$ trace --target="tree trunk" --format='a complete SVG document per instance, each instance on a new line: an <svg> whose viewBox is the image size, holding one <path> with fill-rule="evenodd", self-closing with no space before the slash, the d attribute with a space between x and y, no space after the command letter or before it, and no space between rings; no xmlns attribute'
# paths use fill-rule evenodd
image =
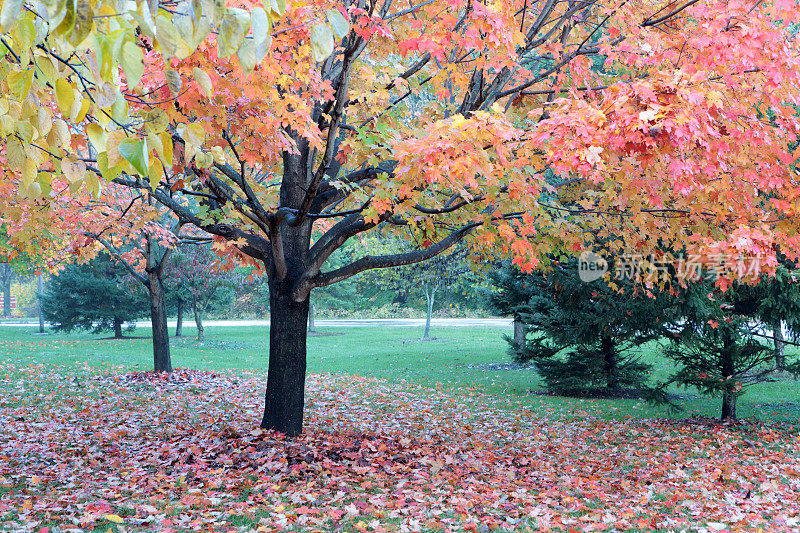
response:
<svg viewBox="0 0 800 533"><path fill-rule="evenodd" d="M523 346L525 344L526 338L525 324L523 323L517 315L515 315L513 323L514 333L514 339L515 345L519 346Z"/></svg>
<svg viewBox="0 0 800 533"><path fill-rule="evenodd" d="M44 318L42 310L43 286L43 277L40 273L37 277L37 307L39 322L39 333L44 333L45 331Z"/></svg>
<svg viewBox="0 0 800 533"><path fill-rule="evenodd" d="M783 370L786 368L785 349L785 345L781 321L777 320L773 325L774 348L775 364L776 370Z"/></svg>
<svg viewBox="0 0 800 533"><path fill-rule="evenodd" d="M318 330L315 329L315 318L314 307L313 303L309 303L308 326L308 333L314 333Z"/></svg>
<svg viewBox="0 0 800 533"><path fill-rule="evenodd" d="M163 284L157 273L151 269L147 273L148 287L150 302L153 346L154 352L154 371L159 372L172 372L172 367L167 326L166 305Z"/></svg>
<svg viewBox="0 0 800 533"><path fill-rule="evenodd" d="M270 345L268 377L265 398L265 411L261 424L262 428L275 430L294 437L302 432L304 401L304 389L306 369L306 347L309 299L296 303L291 297L292 283L288 282L270 281Z"/></svg>
<svg viewBox="0 0 800 533"><path fill-rule="evenodd" d="M204 341L204 327L202 321L202 312L197 302L197 300L193 295L192 304L193 310L197 331L197 341L200 342Z"/></svg>
<svg viewBox="0 0 800 533"><path fill-rule="evenodd" d="M618 362L615 348L612 337L604 334L601 338L601 350L603 355L604 369L606 375L607 391L616 392L620 390Z"/></svg>
<svg viewBox="0 0 800 533"><path fill-rule="evenodd" d="M430 337L430 327L433 308L435 300L435 296L436 288L428 285L429 284L423 284L423 290L426 297L427 303L427 309L426 322L423 337L422 335L422 340L428 340Z"/></svg>
<svg viewBox="0 0 800 533"><path fill-rule="evenodd" d="M0 278L2 279L3 289L3 316L11 316L12 312L11 307L11 286L14 275L14 271L10 264L5 263L0 266Z"/></svg>
<svg viewBox="0 0 800 533"><path fill-rule="evenodd" d="M122 339L123 337L122 326L122 320L118 317L115 316L113 319L114 334L114 338L117 339Z"/></svg>
<svg viewBox="0 0 800 533"><path fill-rule="evenodd" d="M182 337L183 323L184 303L183 299L179 298L177 302L177 313L176 324L175 337Z"/></svg>
<svg viewBox="0 0 800 533"><path fill-rule="evenodd" d="M733 384L734 367L733 350L733 340L728 332L723 332L723 348L720 357L720 365L721 375L727 386L724 390L722 400L721 420L725 421L736 421L736 396L732 388Z"/></svg>

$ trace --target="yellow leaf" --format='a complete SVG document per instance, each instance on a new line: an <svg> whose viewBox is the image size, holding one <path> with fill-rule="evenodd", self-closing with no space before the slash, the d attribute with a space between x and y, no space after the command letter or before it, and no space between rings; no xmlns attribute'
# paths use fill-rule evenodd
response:
<svg viewBox="0 0 800 533"><path fill-rule="evenodd" d="M250 16L246 10L234 8L229 8L226 13L219 27L219 31L217 37L217 51L219 58L225 58L236 52L243 40L250 26Z"/></svg>
<svg viewBox="0 0 800 533"><path fill-rule="evenodd" d="M71 182L69 182L69 188L70 194L75 194L79 191L83 181L82 179L77 181Z"/></svg>
<svg viewBox="0 0 800 533"><path fill-rule="evenodd" d="M329 25L336 35L337 37L341 38L348 34L350 30L349 22L341 13L338 9L329 9L326 14Z"/></svg>
<svg viewBox="0 0 800 533"><path fill-rule="evenodd" d="M51 174L47 172L43 172L38 174L37 180L40 186L40 191L41 189L43 195L49 195L52 189L51 184Z"/></svg>
<svg viewBox="0 0 800 533"><path fill-rule="evenodd" d="M196 66L193 71L196 81L202 90L205 94L207 98L211 98L213 95L213 88L211 80L209 76L206 72Z"/></svg>
<svg viewBox="0 0 800 533"><path fill-rule="evenodd" d="M61 169L66 179L70 182L77 182L83 179L86 174L87 169L84 161L71 158L64 158L61 163Z"/></svg>
<svg viewBox="0 0 800 533"><path fill-rule="evenodd" d="M126 41L123 45L120 51L119 60L125 74L128 87L132 88L138 85L144 72L144 65L143 56L141 50L137 45L130 41Z"/></svg>
<svg viewBox="0 0 800 533"><path fill-rule="evenodd" d="M3 0L2 9L0 9L0 27L4 33L9 32L12 26L19 16L23 11L23 0Z"/></svg>
<svg viewBox="0 0 800 533"><path fill-rule="evenodd" d="M38 182L32 182L28 184L20 184L20 190L23 196L29 198L36 198L41 196L42 192L42 188Z"/></svg>
<svg viewBox="0 0 800 533"><path fill-rule="evenodd" d="M36 60L36 65L40 70L45 81L53 85L58 81L58 68L50 57L38 57Z"/></svg>
<svg viewBox="0 0 800 533"><path fill-rule="evenodd" d="M123 159L119 152L119 146L121 142L127 138L124 132L118 130L111 132L107 136L106 146L108 161L108 166L111 167L117 166Z"/></svg>
<svg viewBox="0 0 800 533"><path fill-rule="evenodd" d="M25 149L21 141L15 136L9 136L6 142L6 157L8 165L12 168L21 168L26 159Z"/></svg>
<svg viewBox="0 0 800 533"><path fill-rule="evenodd" d="M159 159L156 155L149 155L148 171L149 181L152 188L154 189L158 187L160 180L163 175L163 170L162 165Z"/></svg>
<svg viewBox="0 0 800 533"><path fill-rule="evenodd" d="M167 84L173 97L177 97L180 93L181 88L182 84L180 76L178 72L168 68L165 72L165 76Z"/></svg>
<svg viewBox="0 0 800 533"><path fill-rule="evenodd" d="M142 115L145 121L145 127L148 133L157 134L164 132L169 124L169 118L165 112L158 107L147 112Z"/></svg>
<svg viewBox="0 0 800 533"><path fill-rule="evenodd" d="M101 152L106 151L106 143L107 135L104 129L96 124L90 124L86 129L89 140L96 151Z"/></svg>
<svg viewBox="0 0 800 533"><path fill-rule="evenodd" d="M318 24L311 26L310 33L312 56L315 61L319 62L323 61L329 57L333 51L334 47L334 41L333 34L328 26L324 24Z"/></svg>
<svg viewBox="0 0 800 533"><path fill-rule="evenodd" d="M208 168L213 164L214 160L213 156L209 153L202 152L195 155L195 163L198 168Z"/></svg>
<svg viewBox="0 0 800 533"><path fill-rule="evenodd" d="M85 177L85 182L88 190L96 200L98 198L101 191L102 186L96 174L92 172L88 172Z"/></svg>
<svg viewBox="0 0 800 533"><path fill-rule="evenodd" d="M214 161L220 164L226 164L226 158L225 153L222 147L218 146L213 146L211 149L211 153L213 157Z"/></svg>
<svg viewBox="0 0 800 533"><path fill-rule="evenodd" d="M40 107L37 111L37 128L41 137L45 137L49 132L52 128L52 118L46 108Z"/></svg>
<svg viewBox="0 0 800 533"><path fill-rule="evenodd" d="M28 184L32 183L37 176L37 172L38 170L36 161L30 159L26 159L22 166L22 174L21 179L24 184Z"/></svg>
<svg viewBox="0 0 800 533"><path fill-rule="evenodd" d="M81 106L78 112L75 117L74 122L77 123L83 121L92 104L88 98L84 98L81 102Z"/></svg>
<svg viewBox="0 0 800 533"><path fill-rule="evenodd" d="M110 521L114 523L120 524L124 522L124 519L118 515L114 514L107 514L103 517Z"/></svg>
<svg viewBox="0 0 800 533"><path fill-rule="evenodd" d="M95 96L95 102L100 108L105 109L110 108L117 100L118 96L117 87L105 81L100 87Z"/></svg>
<svg viewBox="0 0 800 533"><path fill-rule="evenodd" d="M69 127L65 121L61 119L54 120L54 127L52 131L51 129L51 134L55 134L55 139L58 144L48 143L52 146L68 147L71 141L71 135L69 131Z"/></svg>
<svg viewBox="0 0 800 533"><path fill-rule="evenodd" d="M178 48L178 41L180 38L177 30L167 15L163 13L159 13L155 18L156 30L158 43L164 56L165 60L175 56Z"/></svg>
<svg viewBox="0 0 800 533"><path fill-rule="evenodd" d="M7 77L7 81L9 88L12 92L15 95L20 99L26 98L30 90L34 73L33 69L27 69L22 71L17 71L10 73Z"/></svg>
<svg viewBox="0 0 800 533"><path fill-rule="evenodd" d="M162 161L167 168L168 169L172 167L173 161L173 143L171 135L168 131L160 134L162 148L162 152L160 153Z"/></svg>
<svg viewBox="0 0 800 533"><path fill-rule="evenodd" d="M89 0L75 0L75 19L72 31L67 38L70 43L77 47L90 35L93 25L93 9Z"/></svg>

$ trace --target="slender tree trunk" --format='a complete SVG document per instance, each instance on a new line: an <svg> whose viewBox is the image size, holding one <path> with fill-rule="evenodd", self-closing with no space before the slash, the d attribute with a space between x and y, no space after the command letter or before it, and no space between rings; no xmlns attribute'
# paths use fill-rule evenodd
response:
<svg viewBox="0 0 800 533"><path fill-rule="evenodd" d="M122 339L123 337L122 326L122 320L118 317L115 316L113 319L114 333L114 338L117 339Z"/></svg>
<svg viewBox="0 0 800 533"><path fill-rule="evenodd" d="M156 272L151 269L147 271L148 287L150 301L153 345L154 351L154 371L159 372L172 372L172 367L167 326L166 305L163 284Z"/></svg>
<svg viewBox="0 0 800 533"><path fill-rule="evenodd" d="M517 346L523 346L526 340L525 324L520 320L519 316L515 315L514 316L513 326L514 330L514 341Z"/></svg>
<svg viewBox="0 0 800 533"><path fill-rule="evenodd" d="M176 324L175 337L182 337L183 325L184 303L183 299L179 298L177 302L177 313Z"/></svg>
<svg viewBox="0 0 800 533"><path fill-rule="evenodd" d="M43 286L43 277L40 273L37 277L37 307L39 323L39 333L44 333L45 331L44 318L42 310Z"/></svg>
<svg viewBox="0 0 800 533"><path fill-rule="evenodd" d="M12 312L11 307L11 286L14 274L13 268L8 263L0 265L0 278L2 278L3 290L3 316L11 316Z"/></svg>
<svg viewBox="0 0 800 533"><path fill-rule="evenodd" d="M613 340L608 334L601 337L601 348L603 356L604 365L604 369L606 376L607 390L617 393L620 389L619 376L618 359Z"/></svg>
<svg viewBox="0 0 800 533"><path fill-rule="evenodd" d="M197 302L197 300L193 295L192 304L193 310L197 331L197 341L200 342L204 341L204 327L202 321L202 312Z"/></svg>
<svg viewBox="0 0 800 533"><path fill-rule="evenodd" d="M314 333L317 331L315 327L315 311L313 303L309 303L308 326L308 333Z"/></svg>
<svg viewBox="0 0 800 533"><path fill-rule="evenodd" d="M785 345L782 327L782 321L778 320L773 324L775 366L777 370L782 370L786 368L785 349Z"/></svg>
<svg viewBox="0 0 800 533"><path fill-rule="evenodd" d="M428 340L430 337L430 327L433 308L435 300L435 296L436 288L425 283L423 285L423 290L426 297L427 303L427 309L426 322L423 337L422 335L422 340Z"/></svg>
<svg viewBox="0 0 800 533"><path fill-rule="evenodd" d="M731 381L734 374L733 340L728 332L723 332L723 348L720 359L720 368L722 377L728 385L732 385ZM736 395L732 389L729 387L723 392L721 418L724 421L736 421Z"/></svg>

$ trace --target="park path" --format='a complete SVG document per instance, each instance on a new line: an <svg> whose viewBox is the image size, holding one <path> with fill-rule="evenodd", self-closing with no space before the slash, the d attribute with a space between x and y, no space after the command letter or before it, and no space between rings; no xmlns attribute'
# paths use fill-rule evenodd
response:
<svg viewBox="0 0 800 533"><path fill-rule="evenodd" d="M317 328L336 327L367 327L371 326L392 327L424 327L425 319L402 318L404 319L319 319L314 321ZM511 319L493 318L434 318L431 322L431 327L511 327L512 323ZM230 327L269 326L269 320L211 320L203 322L205 327ZM38 326L38 322L6 322L0 323L0 327L29 327ZM136 321L137 326L150 327L150 321ZM184 321L184 327L193 327L194 323L190 321ZM175 320L168 322L169 327L175 327Z"/></svg>

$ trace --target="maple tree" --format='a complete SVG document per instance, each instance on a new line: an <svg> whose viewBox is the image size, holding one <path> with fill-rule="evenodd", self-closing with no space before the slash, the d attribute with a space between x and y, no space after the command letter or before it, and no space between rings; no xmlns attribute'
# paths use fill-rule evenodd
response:
<svg viewBox="0 0 800 533"><path fill-rule="evenodd" d="M181 293L181 297L188 296L197 329L197 341L204 341L203 316L211 306L221 306L226 300L230 301L232 289L242 286L245 281L245 276L234 270L225 270L219 257L207 246L200 244L191 244L180 247L174 255L166 270L165 275L170 289Z"/></svg>
<svg viewBox="0 0 800 533"><path fill-rule="evenodd" d="M794 260L800 248L796 219L799 189L794 168L800 89L800 64L793 26L800 18L796 1L697 0L685 2L593 0L582 2L507 0L486 4L466 0L401 3L314 0L288 5L226 7L224 2L128 3L120 17L110 4L46 2L40 10L19 0L5 0L2 7L3 51L0 111L5 157L2 197L16 199L3 213L26 236L61 212L57 227L80 227L85 216L62 191L100 196L122 186L165 206L178 218L220 238L218 244L230 257L263 269L270 281L270 367L262 427L301 433L304 396L306 326L310 292L374 268L388 268L429 260L466 237L476 256L494 246L527 271L537 266L539 256L557 250L577 251L600 239L614 252L633 250L645 255L659 247L729 257L732 276L739 256L760 256L765 270L775 269L777 247ZM422 249L389 255L368 255L326 271L326 261L347 239L379 227L415 236Z"/></svg>

